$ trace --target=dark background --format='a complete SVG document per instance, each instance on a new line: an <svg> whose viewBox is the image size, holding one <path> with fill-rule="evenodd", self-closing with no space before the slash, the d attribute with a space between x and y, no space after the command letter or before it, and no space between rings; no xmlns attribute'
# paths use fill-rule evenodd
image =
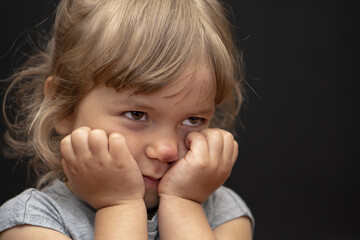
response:
<svg viewBox="0 0 360 240"><path fill-rule="evenodd" d="M304 1L233 0L228 2L233 6L234 17L233 22L236 27L237 40L243 47L247 73L247 80L253 91L248 87L248 96L241 113L241 118L246 129L238 128L240 147L239 158L232 175L226 184L238 192L248 204L256 219L255 240L270 239L278 240L299 239L359 239L360 235L358 224L359 208L359 155L357 150L359 130L359 110L358 91L359 71L357 34L359 30L356 8L347 1L334 0ZM44 20L54 8L53 1L43 0L39 1L14 0L2 2L0 6L0 78L8 77L12 70L11 62L18 62L13 56L18 48L20 52L28 48L23 44L26 34L39 29L33 27ZM21 191L26 185L26 171L22 165L15 168L15 163L2 157L0 164L2 180L1 185L0 204Z"/></svg>

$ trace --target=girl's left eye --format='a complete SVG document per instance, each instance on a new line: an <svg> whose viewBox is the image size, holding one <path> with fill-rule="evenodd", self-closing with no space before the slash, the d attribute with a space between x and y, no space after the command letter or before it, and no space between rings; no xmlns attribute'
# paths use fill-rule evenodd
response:
<svg viewBox="0 0 360 240"><path fill-rule="evenodd" d="M187 126L196 127L202 124L204 120L204 119L197 117L190 117L188 118L182 122L182 124Z"/></svg>
<svg viewBox="0 0 360 240"><path fill-rule="evenodd" d="M127 111L129 112L124 112L123 115L127 118L132 120L141 121L147 121L148 119L146 113L139 111Z"/></svg>

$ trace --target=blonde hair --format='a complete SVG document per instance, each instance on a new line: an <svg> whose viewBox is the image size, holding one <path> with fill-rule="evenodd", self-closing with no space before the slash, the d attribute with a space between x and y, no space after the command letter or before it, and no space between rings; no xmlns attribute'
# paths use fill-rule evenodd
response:
<svg viewBox="0 0 360 240"><path fill-rule="evenodd" d="M186 70L206 65L213 73L216 90L215 103L217 107L211 126L226 128L234 120L242 100L240 84L243 79L240 69L242 65L233 40L231 30L224 7L217 0L66 0L62 0L59 4L51 37L45 50L34 56L25 64L24 68L13 76L11 85L6 93L3 108L5 113L10 111L5 109L9 101L14 101L20 106L11 121L6 118L9 128L5 136L7 143L17 152L12 157L29 157L40 178L38 188L63 175L59 147L59 143L62 137L54 130L54 123L72 114L79 101L91 88L103 83L118 90L129 88L140 94L150 94L166 86ZM44 83L49 76L53 79L47 90L48 94L44 95Z"/></svg>

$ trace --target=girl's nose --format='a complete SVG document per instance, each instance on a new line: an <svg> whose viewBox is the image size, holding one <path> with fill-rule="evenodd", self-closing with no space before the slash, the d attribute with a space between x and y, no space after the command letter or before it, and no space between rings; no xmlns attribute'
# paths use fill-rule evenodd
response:
<svg viewBox="0 0 360 240"><path fill-rule="evenodd" d="M163 135L159 135L155 137L154 137L147 147L145 151L148 158L152 159L156 159L163 162L172 162L178 160L179 154L179 147L178 140L174 134L173 134L165 136Z"/></svg>

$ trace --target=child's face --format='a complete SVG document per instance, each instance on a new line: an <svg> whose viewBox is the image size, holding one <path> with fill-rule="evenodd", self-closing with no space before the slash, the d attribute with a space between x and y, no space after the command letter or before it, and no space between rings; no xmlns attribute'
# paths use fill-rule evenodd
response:
<svg viewBox="0 0 360 240"><path fill-rule="evenodd" d="M92 129L104 129L108 135L113 132L118 132L124 135L130 151L137 163L143 176L145 185L145 202L148 209L155 208L158 204L157 184L167 170L171 167L171 163L185 156L188 150L184 142L188 133L194 131L200 131L208 127L215 111L213 82L209 71L202 70L191 76L184 76L174 83L155 93L148 95L135 95L127 90L116 91L112 88L100 86L89 92L80 102L73 116L68 121L69 133L79 127L86 126Z"/></svg>

